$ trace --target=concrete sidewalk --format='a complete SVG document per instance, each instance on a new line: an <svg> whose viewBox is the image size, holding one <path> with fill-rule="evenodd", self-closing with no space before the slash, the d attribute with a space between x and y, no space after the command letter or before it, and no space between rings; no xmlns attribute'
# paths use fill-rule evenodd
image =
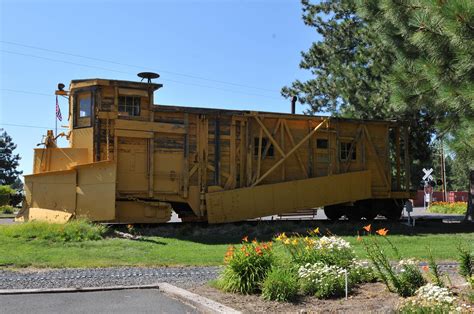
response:
<svg viewBox="0 0 474 314"><path fill-rule="evenodd" d="M174 299L162 293L156 289L148 290L131 290L109 291L69 293L34 294L22 295L0 295L0 313L35 313L39 314L62 313L129 313L199 313L195 308Z"/></svg>

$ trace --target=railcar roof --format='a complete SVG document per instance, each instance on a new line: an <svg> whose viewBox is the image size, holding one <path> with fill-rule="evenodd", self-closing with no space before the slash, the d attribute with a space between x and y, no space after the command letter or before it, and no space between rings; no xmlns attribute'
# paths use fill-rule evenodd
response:
<svg viewBox="0 0 474 314"><path fill-rule="evenodd" d="M326 118L329 116L316 116L310 115L260 111L242 110L234 110L213 108L193 107L169 105L155 104L153 107L153 111L157 112L161 111L166 112L185 112L198 114L202 113L218 115L251 115L256 113L269 116L270 115L284 117L287 119L305 119ZM109 79L97 78L91 78L87 79L79 79L71 81L71 85L77 85L81 86L88 85L92 86L95 85L115 85L119 87L139 88L142 89L151 86L156 90L164 86L162 84L142 82ZM397 123L397 120L355 119L330 116L330 120L338 120L358 123L363 122L391 124Z"/></svg>
<svg viewBox="0 0 474 314"><path fill-rule="evenodd" d="M295 114L278 112L258 111L245 110L225 109L215 108L193 107L169 105L154 104L153 111L158 112L184 112L197 114L202 113L214 115L245 115L260 114L268 116L275 116L284 117L288 119L313 119L318 118L323 119L328 117L332 120L337 120L351 122L359 122L384 123L384 124L388 123L392 124L398 122L395 120L384 120L376 119L372 120L366 119L358 119L338 117L331 116L313 115Z"/></svg>

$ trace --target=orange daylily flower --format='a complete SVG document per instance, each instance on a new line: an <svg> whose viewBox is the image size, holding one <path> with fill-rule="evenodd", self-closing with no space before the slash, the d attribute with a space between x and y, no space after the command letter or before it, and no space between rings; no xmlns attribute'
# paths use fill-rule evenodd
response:
<svg viewBox="0 0 474 314"><path fill-rule="evenodd" d="M371 230L371 224L368 225L363 227L363 229L364 229L368 232L372 231Z"/></svg>
<svg viewBox="0 0 474 314"><path fill-rule="evenodd" d="M243 242L248 242L248 236L244 236L242 239Z"/></svg>
<svg viewBox="0 0 474 314"><path fill-rule="evenodd" d="M255 244L257 243L257 239L255 237L253 241L252 239L252 243Z"/></svg>
<svg viewBox="0 0 474 314"><path fill-rule="evenodd" d="M382 229L380 229L375 232L381 236L386 236L386 234L387 234L389 230L388 230L384 228Z"/></svg>
<svg viewBox="0 0 474 314"><path fill-rule="evenodd" d="M428 265L424 265L423 267L422 265L422 270L426 272L429 271L429 266Z"/></svg>

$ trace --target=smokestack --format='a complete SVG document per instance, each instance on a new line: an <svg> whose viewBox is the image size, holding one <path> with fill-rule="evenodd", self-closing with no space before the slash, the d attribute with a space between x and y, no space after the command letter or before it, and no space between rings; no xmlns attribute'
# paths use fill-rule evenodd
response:
<svg viewBox="0 0 474 314"><path fill-rule="evenodd" d="M298 100L297 96L293 96L291 102L291 114L295 114L296 106L296 101Z"/></svg>

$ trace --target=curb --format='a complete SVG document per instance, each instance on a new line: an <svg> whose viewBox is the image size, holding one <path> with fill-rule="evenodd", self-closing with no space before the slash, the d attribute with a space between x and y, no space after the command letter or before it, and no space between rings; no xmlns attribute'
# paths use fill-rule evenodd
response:
<svg viewBox="0 0 474 314"><path fill-rule="evenodd" d="M74 288L54 288L32 289L0 289L0 295L17 295L38 294L61 293L93 292L98 291L134 290L145 289L156 289L163 293L173 297L189 305L194 307L198 310L205 313L242 313L225 305L183 289L170 284L162 282L157 284L145 285L117 286L92 287Z"/></svg>
<svg viewBox="0 0 474 314"><path fill-rule="evenodd" d="M121 286L110 286L100 287L68 288L56 288L34 289L0 289L0 295L7 295L30 294L35 294L58 293L66 293L83 292L106 291L122 290L143 289L160 289L159 284L152 284L150 285L143 285Z"/></svg>
<svg viewBox="0 0 474 314"><path fill-rule="evenodd" d="M170 296L172 296L196 308L196 309L205 313L242 313L238 311L225 305L183 289L172 285L168 283L159 283L160 291Z"/></svg>

